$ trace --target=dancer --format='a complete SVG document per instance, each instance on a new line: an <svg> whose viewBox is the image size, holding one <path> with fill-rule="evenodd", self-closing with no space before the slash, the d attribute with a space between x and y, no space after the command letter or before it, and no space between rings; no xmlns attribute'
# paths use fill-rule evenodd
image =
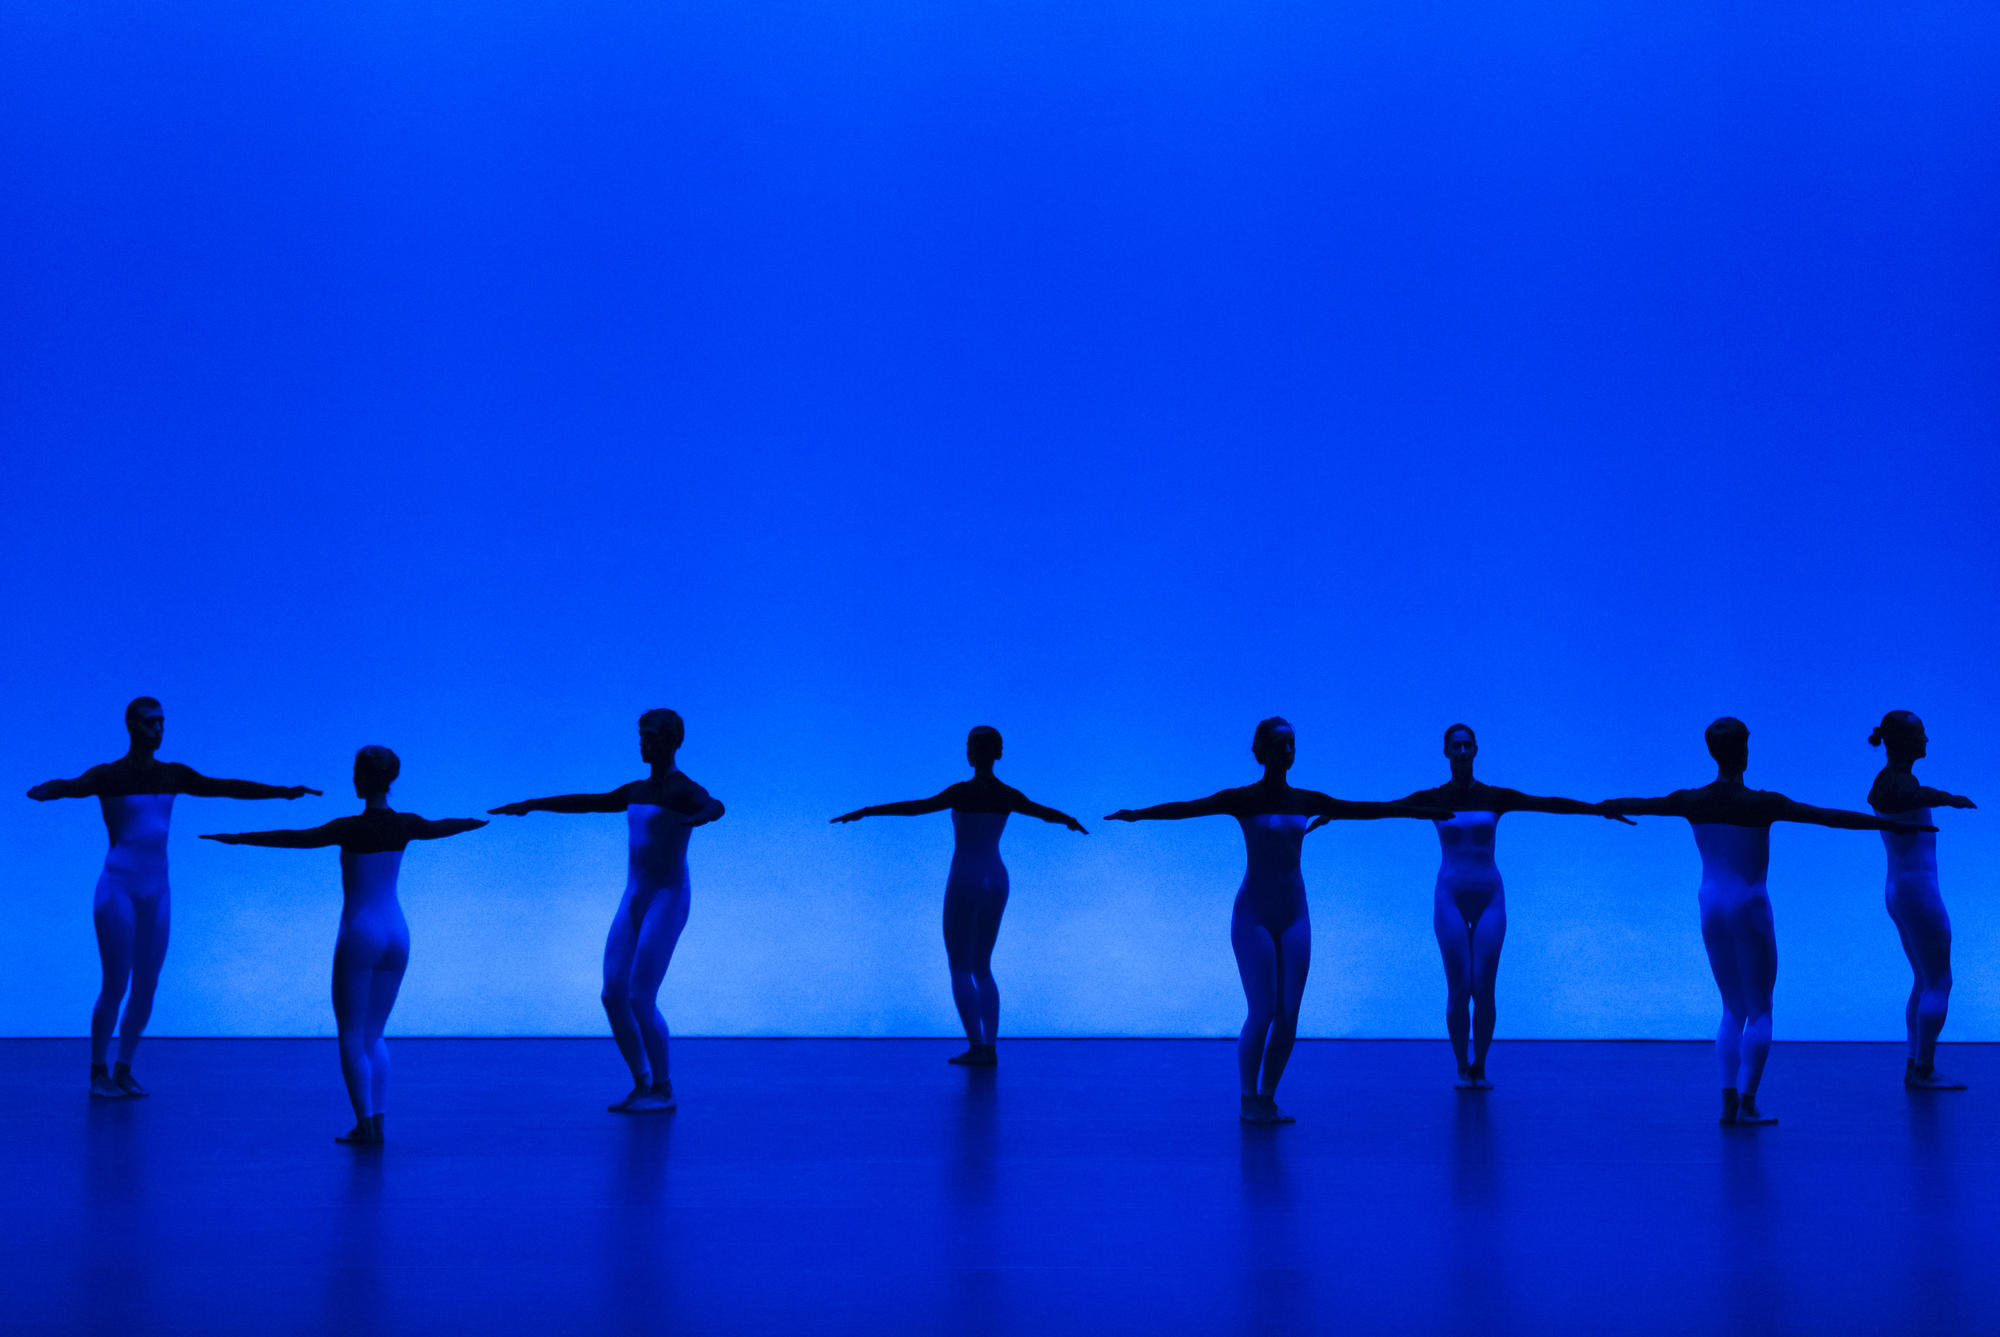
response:
<svg viewBox="0 0 2000 1337"><path fill-rule="evenodd" d="M1772 1040L1771 1010L1777 960L1772 913L1766 887L1770 825L1784 821L1855 830L1908 831L1936 829L1855 812L1806 806L1775 792L1749 789L1741 779L1748 765L1749 729L1740 720L1723 716L1704 731L1708 749L1718 766L1718 778L1708 785L1660 797L1607 800L1601 807L1610 814L1682 817L1690 823L1704 867L1699 896L1703 941L1725 1007L1716 1047L1722 1090L1722 1125L1774 1125L1778 1118L1759 1107L1756 1097Z"/></svg>
<svg viewBox="0 0 2000 1337"><path fill-rule="evenodd" d="M1035 803L994 776L994 766L1002 754L1002 740L998 730L982 725L969 731L965 753L974 770L974 778L951 785L934 797L865 807L831 819L836 825L874 816L914 816L950 810L954 832L954 851L945 891L943 929L953 998L967 1037L968 1049L947 1062L986 1068L995 1065L999 998L990 963L1009 892L1009 876L999 854L999 841L1009 813L1018 812L1086 834L1085 828L1070 815Z"/></svg>
<svg viewBox="0 0 2000 1337"><path fill-rule="evenodd" d="M1514 811L1603 816L1630 824L1597 805L1564 798L1540 797L1480 783L1472 777L1478 748L1471 726L1455 724L1445 731L1443 749L1453 776L1448 784L1410 794L1402 802L1454 809L1455 817L1435 823L1443 856L1435 887L1434 927L1448 981L1447 1026L1457 1065L1459 1090L1491 1090L1484 1065L1495 1027L1495 981L1506 930L1505 892L1494 854L1498 818ZM1329 819L1316 819L1309 832Z"/></svg>
<svg viewBox="0 0 2000 1337"><path fill-rule="evenodd" d="M389 748L370 745L356 752L353 774L355 794L365 802L363 812L308 829L202 835L203 839L229 844L294 849L339 846L344 903L333 956L332 991L342 1073L356 1118L355 1128L334 1140L355 1145L382 1145L389 1067L384 1029L408 964L410 942L407 924L396 895L402 852L409 841L444 838L488 825L483 818L430 819L389 809L386 795L401 771L398 757Z"/></svg>
<svg viewBox="0 0 2000 1337"><path fill-rule="evenodd" d="M1274 717L1260 722L1253 737L1252 754L1265 770L1262 779L1248 786L1223 790L1205 799L1113 812L1107 821L1172 820L1211 815L1230 815L1238 821L1245 839L1247 863L1232 914L1231 938L1249 1011L1238 1042L1241 1120L1251 1124L1283 1124L1295 1121L1275 1104L1275 1091L1296 1040L1298 1016L1310 960L1311 934L1299 853L1309 818L1368 819L1395 817L1449 820L1454 814L1443 806L1402 802L1350 802L1289 786L1285 777L1295 758L1295 732L1286 720Z"/></svg>
<svg viewBox="0 0 2000 1337"><path fill-rule="evenodd" d="M1888 761L1872 785L1868 800L1878 814L1916 825L1919 829L1882 832L1887 855L1886 903L1914 975L1905 1015L1908 1041L1904 1082L1907 1089L1963 1090L1966 1084L1935 1072L1935 1049L1946 1018L1951 986L1951 926L1938 886L1935 837L1929 825L1932 807L1975 808L1971 799L1922 786L1913 775L1913 764L1927 755L1927 736L1922 721L1910 711L1890 711L1870 736L1869 744L1886 747Z"/></svg>
<svg viewBox="0 0 2000 1337"><path fill-rule="evenodd" d="M689 913L690 889L685 853L691 829L722 817L724 805L675 767L677 750L684 740L684 722L675 711L656 708L639 718L640 751L652 774L604 794L578 794L528 800L490 809L492 814L520 816L535 811L567 813L627 813L629 833L628 882L605 945L602 999L617 1045L633 1076L633 1091L607 1108L617 1113L662 1113L676 1108L668 1066L668 1028L657 1008L656 997Z"/></svg>
<svg viewBox="0 0 2000 1337"><path fill-rule="evenodd" d="M124 712L130 743L126 756L91 768L75 779L47 781L26 791L33 800L97 797L107 829L109 847L95 892L93 914L102 971L101 989L92 1012L90 1095L100 1099L138 1098L149 1094L131 1075L130 1064L150 1015L158 979L168 944L170 917L167 842L172 806L176 795L246 799L294 798L322 792L305 786L281 786L203 776L186 765L155 759L164 735L164 711L156 698L136 697ZM116 1065L106 1066L113 1029L119 1031ZM118 1016L121 1000L125 1002L122 1027Z"/></svg>

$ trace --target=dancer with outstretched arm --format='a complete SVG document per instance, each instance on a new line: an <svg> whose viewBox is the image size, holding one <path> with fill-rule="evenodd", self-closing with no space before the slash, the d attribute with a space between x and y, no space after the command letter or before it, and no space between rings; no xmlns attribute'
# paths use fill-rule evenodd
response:
<svg viewBox="0 0 2000 1337"><path fill-rule="evenodd" d="M676 1108L668 1063L668 1028L657 1007L657 995L689 913L690 891L686 852L691 829L722 817L724 805L676 767L677 751L684 740L684 722L675 711L656 708L639 719L640 751L652 774L603 794L578 794L520 801L488 810L493 814L518 816L537 811L564 813L626 813L629 833L628 881L605 944L602 999L614 1039L633 1077L633 1090L608 1109L629 1114L666 1112Z"/></svg>
<svg viewBox="0 0 2000 1337"><path fill-rule="evenodd" d="M1757 1095L1772 1040L1772 1003L1777 964L1773 916L1766 886L1771 824L1783 821L1854 830L1913 831L1936 829L1852 811L1811 807L1775 792L1749 789L1742 778L1748 763L1749 729L1738 719L1723 716L1705 730L1705 742L1719 769L1716 781L1656 798L1612 799L1602 804L1605 811L1619 815L1681 817L1689 822L1704 866L1699 896L1703 942L1724 1007L1716 1048L1722 1091L1721 1123L1726 1126L1774 1125L1778 1118L1759 1107Z"/></svg>
<svg viewBox="0 0 2000 1337"><path fill-rule="evenodd" d="M1454 817L1436 822L1442 860L1435 884L1434 929L1447 977L1447 1029L1457 1064L1459 1090L1491 1090L1485 1064L1495 1028L1495 985L1507 924L1504 889L1495 858L1498 819L1510 811L1612 817L1599 805L1565 798L1539 797L1481 783L1472 776L1478 749L1476 735L1469 725L1453 724L1444 734L1444 752L1452 773L1448 784L1410 794L1402 802L1452 809ZM1318 819L1309 831L1328 819Z"/></svg>
<svg viewBox="0 0 2000 1337"><path fill-rule="evenodd" d="M1946 1018L1951 987L1951 926L1939 888L1935 834L1930 826L1933 807L1975 808L1971 799L1924 786L1914 777L1913 764L1927 755L1928 738L1922 721L1912 712L1898 710L1887 713L1869 738L1870 745L1885 746L1888 759L1871 788L1868 801L1879 815L1915 825L1916 829L1882 832L1887 858L1886 903L1914 977L1906 1008L1907 1053L1903 1084L1912 1090L1963 1090L1966 1084L1935 1071L1935 1050Z"/></svg>
<svg viewBox="0 0 2000 1337"><path fill-rule="evenodd" d="M865 807L830 819L836 824L877 816L915 816L950 810L954 832L954 850L944 896L943 929L953 997L969 1047L947 1061L970 1067L991 1067L997 1062L998 991L991 972L991 959L1009 892L1008 873L999 853L999 840L1009 815L1016 812L1087 834L1084 827L1070 815L1038 804L996 778L993 770L1003 751L1000 732L983 725L970 730L966 745L967 759L974 769L973 778L950 785L934 797Z"/></svg>
<svg viewBox="0 0 2000 1337"><path fill-rule="evenodd" d="M138 1098L148 1094L132 1076L130 1065L149 1018L169 939L170 913L167 844L173 802L177 795L247 799L291 799L322 792L305 786L280 786L203 776L184 764L160 761L154 756L164 737L164 710L157 699L139 696L125 708L129 747L125 757L93 767L74 779L47 781L26 791L33 800L94 797L99 800L110 843L95 891L93 915L102 972L101 988L92 1012L90 1095L100 1099ZM113 1029L119 1034L116 1065L106 1066Z"/></svg>
<svg viewBox="0 0 2000 1337"><path fill-rule="evenodd" d="M483 818L430 819L389 809L386 796L400 772L400 761L390 748L369 745L356 752L353 774L355 794L364 801L364 811L309 829L202 835L223 844L294 849L340 847L343 905L334 951L332 993L342 1074L357 1123L336 1141L356 1145L382 1145L390 1065L383 1032L408 965L410 933L396 893L401 861L408 842L448 837L488 825Z"/></svg>
<svg viewBox="0 0 2000 1337"><path fill-rule="evenodd" d="M1296 742L1291 724L1275 716L1259 723L1253 737L1252 754L1264 768L1264 777L1251 785L1221 791L1206 798L1111 813L1107 821L1175 820L1212 815L1234 816L1245 837L1247 864L1232 912L1231 939L1249 1011L1238 1044L1241 1120L1257 1124L1285 1124L1295 1121L1275 1103L1275 1093L1296 1039L1299 1010L1310 961L1311 932L1300 862L1301 843L1311 819L1351 820L1403 817L1448 821L1454 813L1438 805L1401 802L1353 802L1290 786L1285 778L1295 759Z"/></svg>

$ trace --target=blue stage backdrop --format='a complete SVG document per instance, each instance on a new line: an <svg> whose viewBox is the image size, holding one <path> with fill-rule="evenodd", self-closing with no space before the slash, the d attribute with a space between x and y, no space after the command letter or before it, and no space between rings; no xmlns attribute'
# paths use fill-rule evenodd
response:
<svg viewBox="0 0 2000 1337"><path fill-rule="evenodd" d="M1704 724L1733 712L1753 727L1751 781L1823 805L1861 806L1882 755L1863 740L1887 708L1919 711L1934 740L1922 777L1988 805L1942 816L1943 887L1959 931L1951 1038L2000 1040L2000 766L1995 763L1996 430L2000 417L2000 18L1972 6L1636 4L1004 3L61 4L22 0L0 15L0 305L7 800L0 804L0 1032L80 1035L97 981L89 907L104 840L94 802L28 803L26 786L119 754L128 697L165 702L168 756L212 773L327 789L298 803L181 799L173 837L174 935L153 1024L157 1034L331 1034L326 978L340 898L336 855L215 847L196 833L313 824L356 807L346 777L357 745L387 743L405 762L392 802L435 817L636 778L640 710L671 705L689 722L683 765L730 808L693 838L694 911L662 1000L684 1034L954 1034L938 922L951 833L944 816L830 828L828 816L958 780L969 725L1004 731L1002 777L1093 826L1088 838L1017 817L1004 842L1015 890L996 959L1008 1034L1226 1035L1242 1013L1226 932L1242 843L1228 819L1126 828L1098 814L1250 781L1255 721L1282 713L1299 729L1298 784L1375 799L1442 782L1445 726L1476 725L1488 782L1591 799L1705 783ZM1513 815L1501 828L1512 928L1500 985L1501 1037L1708 1036L1719 1010L1696 930L1697 859L1685 823ZM537 815L408 853L402 891L416 945L396 1025L403 1033L597 1033L600 943L624 879L621 819ZM1303 1014L1309 1035L1441 1036L1443 985L1431 928L1434 833L1408 821L1332 827L1307 846L1317 954ZM1898 1037L1909 976L1882 902L1883 850L1875 835L1781 827L1774 838L1779 1037Z"/></svg>

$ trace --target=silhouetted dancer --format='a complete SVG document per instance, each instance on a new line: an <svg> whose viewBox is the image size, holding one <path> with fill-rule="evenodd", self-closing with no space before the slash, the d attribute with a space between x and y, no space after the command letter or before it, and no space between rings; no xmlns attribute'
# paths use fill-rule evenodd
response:
<svg viewBox="0 0 2000 1337"><path fill-rule="evenodd" d="M1002 735L990 726L977 726L967 735L966 754L975 776L949 786L934 797L865 807L830 819L834 823L846 823L873 816L915 816L950 810L954 832L954 850L944 897L943 930L954 1002L967 1037L968 1049L947 1061L964 1066L989 1067L995 1065L999 998L990 963L1009 892L1009 876L999 853L999 841L1009 813L1017 812L1088 834L1083 826L1070 815L1035 803L996 778L992 770L1002 754Z"/></svg>
<svg viewBox="0 0 2000 1337"><path fill-rule="evenodd" d="M1600 816L1628 820L1603 811L1602 806L1564 798L1530 796L1514 790L1486 785L1472 778L1478 748L1474 731L1466 724L1453 724L1444 734L1444 751L1453 775L1448 784L1408 795L1402 802L1450 808L1456 815L1436 824L1443 858L1435 885L1434 928L1448 982L1447 1026L1457 1065L1458 1090L1491 1090L1484 1065L1495 1028L1495 982L1506 929L1504 889L1494 853L1499 817L1514 811Z"/></svg>
<svg viewBox="0 0 2000 1337"><path fill-rule="evenodd" d="M1913 972L1913 986L1905 1009L1908 1046L1904 1079L1905 1088L1927 1090L1963 1090L1964 1083L1935 1072L1935 1047L1946 1019L1951 986L1951 927L1938 885L1935 836L1930 825L1933 807L1975 808L1971 799L1921 785L1912 772L1914 762L1927 756L1927 735L1921 720L1913 712L1891 710L1869 737L1870 744L1886 746L1888 761L1871 788L1868 800L1877 813L1920 828L1882 833L1887 856L1886 903Z"/></svg>
<svg viewBox="0 0 2000 1337"><path fill-rule="evenodd" d="M386 795L401 771L398 756L386 747L366 746L356 753L353 777L356 796L364 800L364 811L309 829L202 835L219 843L293 849L340 847L343 905L333 961L332 992L342 1073L356 1118L355 1128L335 1139L348 1144L377 1145L383 1143L389 1060L383 1032L408 964L410 944L407 924L396 894L400 864L407 842L452 836L488 825L483 818L430 819L389 809Z"/></svg>
<svg viewBox="0 0 2000 1337"><path fill-rule="evenodd" d="M1772 912L1766 888L1771 823L1784 821L1855 830L1935 830L1851 811L1806 806L1775 792L1749 789L1741 780L1748 763L1749 730L1740 720L1723 716L1704 731L1708 749L1718 766L1718 778L1708 785L1656 798L1612 799L1601 806L1613 814L1681 817L1690 822L1704 868L1699 897L1703 942L1725 1008L1717 1039L1723 1125L1773 1125L1777 1117L1759 1109L1756 1096L1771 1045L1773 995L1777 962Z"/></svg>
<svg viewBox="0 0 2000 1337"><path fill-rule="evenodd" d="M26 791L31 800L98 797L110 844L95 892L93 914L101 962L102 985L92 1013L90 1094L98 1098L134 1098L148 1094L131 1075L130 1063L148 1020L169 937L170 913L167 843L172 806L177 795L247 799L292 798L321 792L304 786L276 786L203 776L184 764L158 761L154 755L164 739L164 715L159 701L143 696L129 703L124 714L131 745L125 757L92 767L76 779L47 781ZM114 1068L105 1067L114 1028L119 1032L118 1056ZM121 1028L118 1010L130 984Z"/></svg>
<svg viewBox="0 0 2000 1337"><path fill-rule="evenodd" d="M629 830L628 881L605 945L602 999L615 1041L633 1076L633 1091L607 1108L620 1113L666 1112L675 1108L668 1064L668 1028L657 1007L656 997L689 913L690 887L685 853L692 828L721 818L724 805L676 768L675 755L684 738L684 722L675 711L656 708L639 717L640 757L651 766L651 775L604 794L580 794L528 800L490 809L495 814L520 816L535 811L567 813L627 813Z"/></svg>
<svg viewBox="0 0 2000 1337"><path fill-rule="evenodd" d="M1252 755L1264 766L1264 777L1252 785L1220 791L1208 798L1111 813L1107 821L1174 820L1211 815L1230 815L1239 822L1246 842L1247 867L1232 910L1231 938L1249 1011L1239 1038L1240 1118L1263 1125L1294 1122L1275 1103L1275 1091L1296 1039L1298 1016L1310 960L1311 934L1300 862L1301 843L1310 819L1317 817L1339 820L1402 817L1443 820L1454 815L1446 808L1402 802L1352 802L1289 786L1285 777L1295 757L1295 736L1289 722L1275 717L1260 722L1253 737Z"/></svg>

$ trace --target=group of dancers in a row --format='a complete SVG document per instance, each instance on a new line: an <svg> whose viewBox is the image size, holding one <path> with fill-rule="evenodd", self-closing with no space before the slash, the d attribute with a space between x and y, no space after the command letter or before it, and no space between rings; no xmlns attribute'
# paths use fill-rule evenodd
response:
<svg viewBox="0 0 2000 1337"><path fill-rule="evenodd" d="M1750 731L1735 718L1717 719L1704 734L1719 773L1711 784L1658 797L1589 802L1524 794L1475 780L1476 735L1460 723L1443 735L1451 780L1392 802L1350 802L1288 784L1296 737L1285 719L1262 720L1251 743L1263 777L1205 798L1113 812L1106 820L1135 821L1231 815L1243 829L1248 864L1232 912L1231 939L1249 1010L1238 1044L1241 1119L1261 1125L1293 1122L1274 1099L1295 1039L1312 938L1300 862L1304 835L1331 820L1409 817L1433 821L1442 847L1433 920L1448 982L1447 1024L1462 1090L1487 1090L1486 1058L1494 1029L1494 987L1506 925L1503 885L1493 856L1498 818L1517 811L1609 817L1674 816L1689 821L1704 865L1699 897L1702 936L1725 1009L1717 1040L1724 1125L1751 1126L1777 1122L1756 1100L1770 1045L1776 946L1766 883L1770 826L1779 820L1882 833L1888 856L1887 905L1913 971L1904 1084L1915 1090L1962 1090L1932 1062L1951 990L1949 921L1938 890L1932 808L1974 806L1969 799L1922 786L1911 769L1928 747L1922 722L1908 711L1891 711L1869 739L1888 753L1868 798L1875 814L1810 806L1744 785ZM130 1064L148 1019L168 939L167 831L176 795L293 799L320 790L212 778L155 757L165 732L161 703L143 696L126 707L130 751L75 778L35 785L29 798L98 797L110 841L93 908L104 978L91 1021L91 1095L102 1100L144 1097ZM491 809L492 814L625 812L629 828L628 881L605 946L602 1003L634 1085L610 1110L633 1115L674 1110L666 1026L655 1001L689 911L688 842L691 829L722 817L725 807L676 766L685 728L675 711L656 709L639 717L640 753L651 774L608 792L524 800ZM408 963L409 934L395 889L407 843L484 827L480 818L426 819L387 806L400 761L390 749L370 745L356 753L353 782L363 810L310 829L204 835L221 843L286 848L340 847L344 902L335 950L332 989L341 1067L357 1122L340 1142L381 1144L389 1066L383 1031ZM966 740L973 776L924 799L864 807L831 820L950 811L956 840L944 898L943 927L952 991L969 1046L949 1062L987 1068L996 1064L999 998L990 963L1010 885L997 847L1008 816L1016 812L1085 832L1075 817L1036 803L995 777L1001 734L981 725Z"/></svg>

